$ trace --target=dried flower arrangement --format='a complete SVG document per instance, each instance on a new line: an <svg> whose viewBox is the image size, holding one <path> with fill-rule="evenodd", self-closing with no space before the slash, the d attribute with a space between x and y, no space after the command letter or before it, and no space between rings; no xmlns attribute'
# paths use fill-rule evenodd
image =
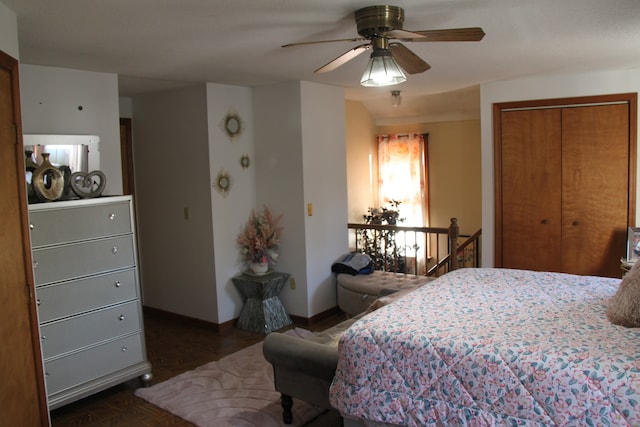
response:
<svg viewBox="0 0 640 427"><path fill-rule="evenodd" d="M283 229L278 224L282 218L282 214L275 218L268 207L264 206L262 212L257 214L253 209L242 233L238 235L237 242L240 247L240 251L242 258L247 264L252 263L275 263L278 259L278 250L280 243L279 239Z"/></svg>

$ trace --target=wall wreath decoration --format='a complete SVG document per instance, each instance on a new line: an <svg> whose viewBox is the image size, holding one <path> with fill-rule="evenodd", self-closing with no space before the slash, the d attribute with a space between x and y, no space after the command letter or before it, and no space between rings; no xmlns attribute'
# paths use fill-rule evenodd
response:
<svg viewBox="0 0 640 427"><path fill-rule="evenodd" d="M218 191L224 196L226 196L230 190L231 186L231 176L225 171L223 170L218 173L216 180L216 186Z"/></svg>
<svg viewBox="0 0 640 427"><path fill-rule="evenodd" d="M222 126L225 132L229 138L233 141L241 134L242 130L242 121L239 115L233 110L229 110L229 111L223 119Z"/></svg>
<svg viewBox="0 0 640 427"><path fill-rule="evenodd" d="M246 154L242 156L240 160L240 163L243 169L245 169L249 168L250 164L250 159L248 155Z"/></svg>

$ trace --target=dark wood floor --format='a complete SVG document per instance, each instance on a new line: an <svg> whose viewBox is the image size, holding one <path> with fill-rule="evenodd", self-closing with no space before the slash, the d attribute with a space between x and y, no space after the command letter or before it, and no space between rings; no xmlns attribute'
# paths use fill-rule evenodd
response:
<svg viewBox="0 0 640 427"><path fill-rule="evenodd" d="M145 328L148 356L153 368L153 384L166 380L178 374L223 357L262 340L264 335L232 328L219 332L214 331L210 325L179 318L154 311L145 310ZM137 380L132 380L52 411L51 418L53 427L81 426L192 426L192 424L158 408L133 395L133 391L141 385ZM342 313L330 316L305 328L316 331L323 330L345 319Z"/></svg>

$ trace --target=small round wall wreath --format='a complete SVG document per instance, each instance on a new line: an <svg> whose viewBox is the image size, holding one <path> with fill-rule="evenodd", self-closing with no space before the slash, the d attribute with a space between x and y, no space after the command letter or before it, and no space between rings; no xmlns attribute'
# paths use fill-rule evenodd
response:
<svg viewBox="0 0 640 427"><path fill-rule="evenodd" d="M226 196L230 190L231 184L231 178L229 174L225 171L220 171L217 176L216 183L217 190L224 196Z"/></svg>
<svg viewBox="0 0 640 427"><path fill-rule="evenodd" d="M242 128L242 123L240 117L234 112L229 112L224 119L224 129L227 135L233 140L241 134Z"/></svg>
<svg viewBox="0 0 640 427"><path fill-rule="evenodd" d="M246 154L242 156L240 160L240 163L243 169L245 169L249 168L250 164L250 159L248 155Z"/></svg>

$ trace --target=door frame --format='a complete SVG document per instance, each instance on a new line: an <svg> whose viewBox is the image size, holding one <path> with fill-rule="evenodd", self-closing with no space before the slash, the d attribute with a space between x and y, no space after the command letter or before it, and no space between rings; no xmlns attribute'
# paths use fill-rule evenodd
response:
<svg viewBox="0 0 640 427"><path fill-rule="evenodd" d="M628 185L629 192L628 197L628 227L634 227L636 215L637 147L637 126L638 116L637 103L638 93L621 93L615 94L561 98L505 102L493 104L494 165L494 207L495 211L494 226L494 267L502 267L502 257L503 253L502 242L502 137L501 112L507 110L516 110L571 107L593 105L602 105L614 103L627 103L629 107L629 161L628 166L629 170Z"/></svg>
<svg viewBox="0 0 640 427"><path fill-rule="evenodd" d="M16 296L24 291L24 298L9 301L13 304L24 304L28 325L19 325L29 327L17 331L25 334L24 339L30 341L30 354L19 354L27 363L16 368L20 369L32 363L33 377L36 383L28 392L35 392L35 396L25 396L17 390L7 390L8 393L25 398L18 409L20 416L14 410L2 415L6 417L18 416L19 418L2 419L10 425L28 425L29 421L37 422L37 426L46 426L50 424L43 365L37 311L35 300L35 283L32 265L32 260L28 214L26 182L24 175L24 168L25 154L23 149L19 81L19 64L18 60L0 50L0 67L8 73L11 87L11 111L2 113L12 116L10 120L14 129L10 132L12 140L0 141L3 144L13 144L15 156L6 160L15 163L18 187L14 190L19 200L17 201L20 218L21 230L20 230L23 252L22 256L24 272L24 289L17 290ZM23 321L18 319L14 324L2 324L8 328L17 328L17 324ZM10 347L11 343L4 343L6 351L17 351L17 349ZM22 276L15 276L18 280L23 281ZM5 382L9 383L8 378L4 378ZM14 215L15 211L8 214Z"/></svg>

